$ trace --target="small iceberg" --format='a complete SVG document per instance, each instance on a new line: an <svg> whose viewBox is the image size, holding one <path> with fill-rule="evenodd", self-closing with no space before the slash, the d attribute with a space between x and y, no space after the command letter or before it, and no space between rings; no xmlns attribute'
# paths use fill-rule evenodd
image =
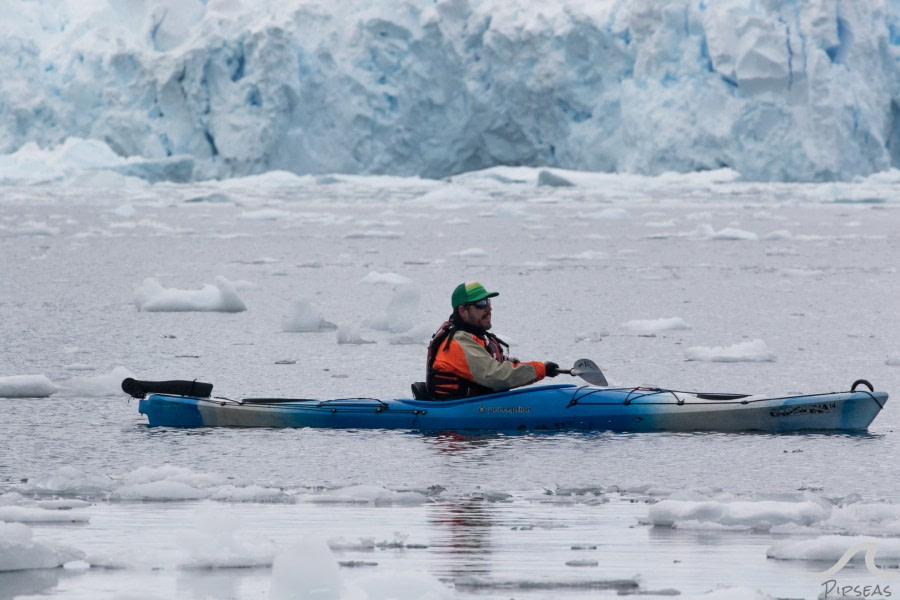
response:
<svg viewBox="0 0 900 600"><path fill-rule="evenodd" d="M686 350L686 360L691 361L718 362L772 362L776 361L776 355L769 350L765 342L759 339L754 339L727 347L691 347Z"/></svg>
<svg viewBox="0 0 900 600"><path fill-rule="evenodd" d="M665 331L682 330L688 330L692 328L681 318L677 317L665 318L646 320L634 320L623 323L623 327L630 330L641 333L653 333Z"/></svg>
<svg viewBox="0 0 900 600"><path fill-rule="evenodd" d="M44 374L38 375L21 375L0 377L0 398L41 398L48 397L57 392L57 388Z"/></svg>
<svg viewBox="0 0 900 600"><path fill-rule="evenodd" d="M165 288L154 278L148 278L134 291L133 300L138 310L144 312L185 312L190 311L213 312L241 312L248 309L237 293L232 283L222 276L216 276L215 285L205 284L201 290L183 290L172 288Z"/></svg>
<svg viewBox="0 0 900 600"><path fill-rule="evenodd" d="M318 332L338 329L335 324L325 320L317 308L313 305L311 301L305 298L300 298L293 303L290 313L282 318L282 330L286 332Z"/></svg>
<svg viewBox="0 0 900 600"><path fill-rule="evenodd" d="M27 526L20 523L8 523L0 521L0 572L33 569L46 569L59 567L68 562L84 558L84 554L77 550L72 548L36 542L32 538L32 530Z"/></svg>

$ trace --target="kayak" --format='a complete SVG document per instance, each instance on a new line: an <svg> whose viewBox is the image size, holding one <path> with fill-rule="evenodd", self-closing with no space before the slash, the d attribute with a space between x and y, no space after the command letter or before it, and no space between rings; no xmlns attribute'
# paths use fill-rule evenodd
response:
<svg viewBox="0 0 900 600"><path fill-rule="evenodd" d="M535 385L492 394L454 400L382 399L360 397L319 400L290 398L247 398L239 400L211 396L212 384L188 381L144 382L126 379L122 389L139 400L139 412L147 417L150 427L240 427L370 429L398 429L428 431L486 431L505 432L573 430L580 431L603 430L635 432L688 431L736 432L741 431L785 432L812 430L825 431L865 431L884 406L889 394L876 390L865 380L857 380L849 391L783 396L683 392L669 389L639 387L619 388L569 384Z"/></svg>

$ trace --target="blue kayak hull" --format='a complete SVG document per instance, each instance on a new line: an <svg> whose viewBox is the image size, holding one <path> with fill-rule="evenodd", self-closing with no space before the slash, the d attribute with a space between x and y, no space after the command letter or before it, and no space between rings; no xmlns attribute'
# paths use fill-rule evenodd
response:
<svg viewBox="0 0 900 600"><path fill-rule="evenodd" d="M186 427L247 427L369 429L400 429L430 431L517 431L601 430L647 432L670 431L750 431L783 432L810 430L865 431L889 398L886 392L853 391L782 397L699 394L659 389L578 387L574 385L547 385L522 388L501 393L450 401L433 401L408 399L386 400L355 398L328 400L287 399L232 399L150 394L140 400L139 411L148 417L149 426Z"/></svg>

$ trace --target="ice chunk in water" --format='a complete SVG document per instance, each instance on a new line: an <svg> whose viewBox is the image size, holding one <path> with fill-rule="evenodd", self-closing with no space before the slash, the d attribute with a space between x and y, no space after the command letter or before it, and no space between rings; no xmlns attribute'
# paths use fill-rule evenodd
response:
<svg viewBox="0 0 900 600"><path fill-rule="evenodd" d="M319 310L313 305L311 301L305 298L300 298L294 302L291 311L288 315L282 317L282 330L288 332L316 332L330 330L335 330L337 326L323 318Z"/></svg>
<svg viewBox="0 0 900 600"><path fill-rule="evenodd" d="M56 386L44 375L40 375L19 375L0 377L0 397L5 398L14 398L47 397L57 392Z"/></svg>
<svg viewBox="0 0 900 600"><path fill-rule="evenodd" d="M691 347L686 350L686 359L693 361L718 362L772 362L776 361L776 355L769 350L767 345L763 340L753 339L727 347Z"/></svg>
<svg viewBox="0 0 900 600"><path fill-rule="evenodd" d="M82 559L84 555L77 550L62 546L54 547L33 541L31 528L19 523L7 523L0 521L0 572L29 569L56 568L70 561Z"/></svg>
<svg viewBox="0 0 900 600"><path fill-rule="evenodd" d="M154 278L147 278L134 292L133 299L138 310L145 312L170 312L193 311L222 312L244 312L247 308L232 285L225 277L217 276L214 285L205 284L201 290L183 290L172 288L165 288Z"/></svg>
<svg viewBox="0 0 900 600"><path fill-rule="evenodd" d="M270 597L274 600L339 600L343 594L343 583L337 562L327 542L319 538L308 538L300 541L279 554L274 560L270 592Z"/></svg>

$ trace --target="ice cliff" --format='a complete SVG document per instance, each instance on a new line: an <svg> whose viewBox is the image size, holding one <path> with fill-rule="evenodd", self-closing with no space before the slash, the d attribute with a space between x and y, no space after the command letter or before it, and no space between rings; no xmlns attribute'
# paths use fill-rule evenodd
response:
<svg viewBox="0 0 900 600"><path fill-rule="evenodd" d="M439 177L496 165L554 166L571 169L652 174L731 167L748 179L803 181L847 179L900 165L900 0L437 0L338 0L302 2L279 0L6 0L0 27L0 155L80 137L101 141L120 157L129 157L131 174L151 173L175 180L236 176L281 169L301 174L334 172Z"/></svg>

